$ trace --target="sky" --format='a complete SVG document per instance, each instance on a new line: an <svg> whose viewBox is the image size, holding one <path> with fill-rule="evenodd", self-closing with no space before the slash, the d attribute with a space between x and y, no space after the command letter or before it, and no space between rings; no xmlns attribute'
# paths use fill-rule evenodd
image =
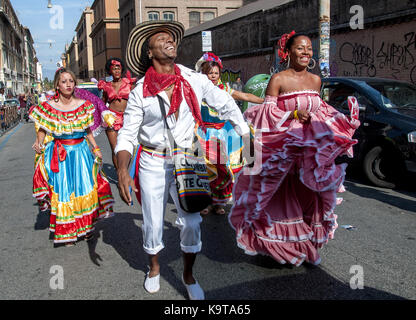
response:
<svg viewBox="0 0 416 320"><path fill-rule="evenodd" d="M18 17L20 24L29 28L33 39L37 57L42 65L43 75L44 78L52 79L57 68L57 62L60 61L60 57L65 50L65 43L70 44L75 34L75 29L85 7L91 6L94 0L51 0L53 7L52 9L47 8L48 0L10 0L11 3Z"/></svg>

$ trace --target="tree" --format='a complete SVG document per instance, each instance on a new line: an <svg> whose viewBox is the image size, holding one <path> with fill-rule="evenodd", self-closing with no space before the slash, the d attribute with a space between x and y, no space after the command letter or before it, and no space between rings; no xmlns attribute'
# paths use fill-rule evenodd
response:
<svg viewBox="0 0 416 320"><path fill-rule="evenodd" d="M43 87L45 91L47 91L53 89L53 83L52 81L47 78L49 77L45 77L43 81Z"/></svg>

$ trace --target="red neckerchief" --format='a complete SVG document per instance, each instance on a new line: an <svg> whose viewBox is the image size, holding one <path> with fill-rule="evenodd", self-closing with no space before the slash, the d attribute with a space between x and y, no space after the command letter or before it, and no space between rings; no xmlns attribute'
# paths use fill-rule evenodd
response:
<svg viewBox="0 0 416 320"><path fill-rule="evenodd" d="M181 74L179 67L175 63L174 68L175 74L162 74L156 72L153 66L148 69L145 75L143 86L143 96L145 97L154 96L174 83L174 87L172 95L170 108L167 116L175 113L179 108L183 98L182 93L182 86L185 99L195 120L199 126L203 127L203 123L201 115L200 108L197 98L194 91L189 83Z"/></svg>

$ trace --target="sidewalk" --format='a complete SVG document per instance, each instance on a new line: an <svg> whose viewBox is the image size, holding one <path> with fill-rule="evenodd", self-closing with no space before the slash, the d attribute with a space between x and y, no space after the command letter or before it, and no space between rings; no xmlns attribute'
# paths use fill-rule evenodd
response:
<svg viewBox="0 0 416 320"><path fill-rule="evenodd" d="M14 128L20 123L24 124L25 122L25 120L21 121L19 121L13 124L8 128L5 130L0 129L0 137L1 137L9 132Z"/></svg>

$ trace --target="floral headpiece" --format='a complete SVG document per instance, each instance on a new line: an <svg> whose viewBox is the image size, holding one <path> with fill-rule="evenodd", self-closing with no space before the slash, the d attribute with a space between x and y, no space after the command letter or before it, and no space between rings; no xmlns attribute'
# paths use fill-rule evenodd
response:
<svg viewBox="0 0 416 320"><path fill-rule="evenodd" d="M55 73L62 72L66 70L63 66L59 67L58 67L55 72Z"/></svg>
<svg viewBox="0 0 416 320"><path fill-rule="evenodd" d="M115 66L120 66L118 67L122 68L121 63L119 61L115 60L111 60L111 63L110 70Z"/></svg>
<svg viewBox="0 0 416 320"><path fill-rule="evenodd" d="M280 63L281 64L287 61L287 58L289 54L285 47L287 42L291 37L295 35L295 31L293 29L293 31L287 34L283 34L279 40L278 43L279 48L278 49L278 56L281 58Z"/></svg>
<svg viewBox="0 0 416 320"><path fill-rule="evenodd" d="M201 67L204 62L213 61L218 63L221 69L223 68L222 61L219 57L214 54L210 52L206 52L208 53L204 53L202 57L200 58L196 64L195 68L197 72L199 72Z"/></svg>

